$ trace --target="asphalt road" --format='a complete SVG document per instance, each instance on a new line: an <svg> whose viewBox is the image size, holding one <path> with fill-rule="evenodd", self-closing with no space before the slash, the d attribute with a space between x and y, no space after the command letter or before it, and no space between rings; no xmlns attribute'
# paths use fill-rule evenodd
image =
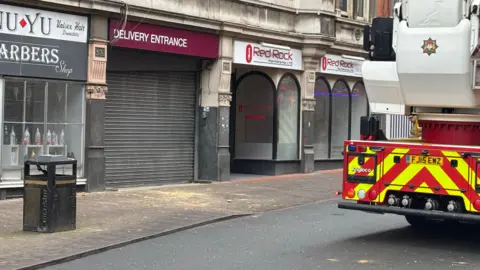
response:
<svg viewBox="0 0 480 270"><path fill-rule="evenodd" d="M401 216L388 215L384 216L338 209L333 201L265 213L260 215L222 222L131 245L123 248L110 251L46 269L91 270L158 269L165 270L172 269L187 270L240 269L271 270L316 269L329 270L396 269L479 269L480 259L480 232L475 233L473 228L464 226L453 229L434 229L420 232L411 228Z"/></svg>

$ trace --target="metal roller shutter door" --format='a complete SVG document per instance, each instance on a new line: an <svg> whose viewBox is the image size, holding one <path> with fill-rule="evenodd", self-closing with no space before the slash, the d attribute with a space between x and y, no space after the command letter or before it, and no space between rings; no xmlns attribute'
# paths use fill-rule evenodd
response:
<svg viewBox="0 0 480 270"><path fill-rule="evenodd" d="M109 72L106 77L109 88L106 101L105 138L105 146L106 166L105 179L107 186L113 187L147 185L193 180L194 174L195 106L195 90L196 74L192 72L157 72L153 73Z"/></svg>

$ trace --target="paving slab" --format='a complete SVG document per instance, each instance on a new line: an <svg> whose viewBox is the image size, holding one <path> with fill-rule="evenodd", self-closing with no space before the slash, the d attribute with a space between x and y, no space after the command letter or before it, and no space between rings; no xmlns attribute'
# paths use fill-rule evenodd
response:
<svg viewBox="0 0 480 270"><path fill-rule="evenodd" d="M23 199L16 199L0 201L0 269L37 269L43 264L54 261L60 262L93 253L137 240L149 238L208 223L233 217L295 206L335 198L334 192L341 188L341 169L307 174L252 178L209 184L188 184L153 187L120 189L116 191L95 193L77 193L77 230L50 234L22 232Z"/></svg>

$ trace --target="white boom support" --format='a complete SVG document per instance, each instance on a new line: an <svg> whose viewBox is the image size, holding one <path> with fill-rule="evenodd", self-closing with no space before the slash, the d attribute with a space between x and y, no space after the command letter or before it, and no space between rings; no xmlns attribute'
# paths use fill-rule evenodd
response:
<svg viewBox="0 0 480 270"><path fill-rule="evenodd" d="M479 26L480 0L404 0L394 6L393 40L392 46L396 54L396 62L365 61L362 67L363 78L372 113L410 114L409 107L427 111L436 108L480 108L480 89L475 89L476 73L476 60L480 58L479 47Z"/></svg>

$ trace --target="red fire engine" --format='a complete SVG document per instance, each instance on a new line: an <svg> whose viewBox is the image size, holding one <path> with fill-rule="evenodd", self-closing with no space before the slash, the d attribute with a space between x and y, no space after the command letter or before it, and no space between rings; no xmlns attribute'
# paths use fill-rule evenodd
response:
<svg viewBox="0 0 480 270"><path fill-rule="evenodd" d="M424 226L433 220L475 222L480 221L480 117L480 88L477 77L477 61L479 57L479 0L404 0L394 6L394 18L375 18L371 26L365 26L364 49L369 52L370 60L363 63L362 73L371 111L376 114L393 114L414 116L422 133L419 137L388 140L379 127L379 120L373 116L361 117L361 140L345 140L342 201L338 204L339 208L375 213L404 215L410 224Z"/></svg>

